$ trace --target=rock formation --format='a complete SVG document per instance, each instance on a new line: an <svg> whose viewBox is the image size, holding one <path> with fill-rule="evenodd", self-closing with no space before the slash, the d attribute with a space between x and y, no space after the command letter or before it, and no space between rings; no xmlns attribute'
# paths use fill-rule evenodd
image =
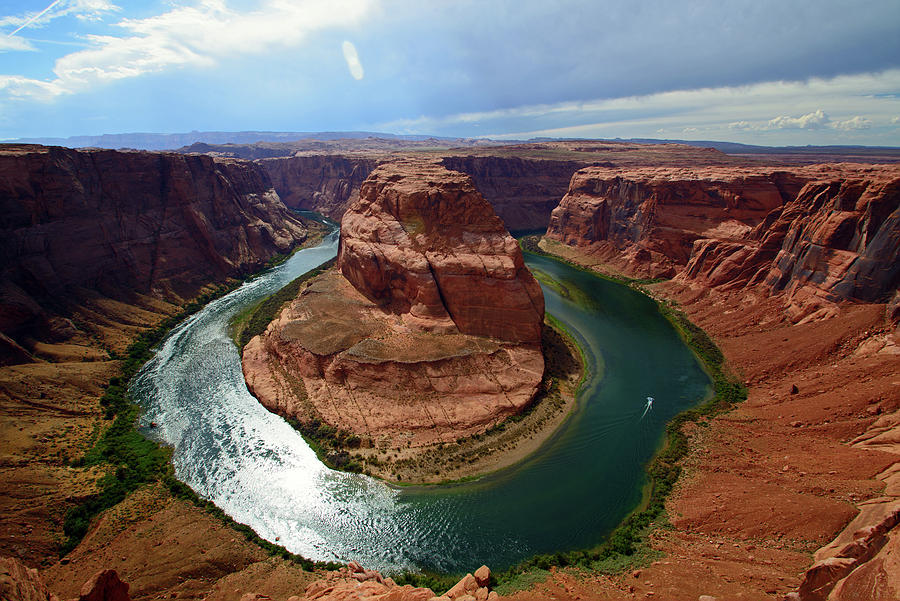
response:
<svg viewBox="0 0 900 601"><path fill-rule="evenodd" d="M770 293L785 293L794 320L830 308L838 300L853 299L869 302L888 302L900 279L900 169L894 166L826 165L786 169L760 168L705 168L693 170L662 168L609 169L591 166L574 174L569 190L552 216L547 237L604 257L626 274L647 277L671 277L700 286L763 287Z"/></svg>
<svg viewBox="0 0 900 601"><path fill-rule="evenodd" d="M273 254L286 252L306 237L306 229L281 203L264 170L250 162L214 159L208 156L101 150L75 150L52 147L13 145L0 149L0 252L3 256L0 331L14 343L25 337L64 337L68 323L53 323L52 316L63 312L86 290L121 299L137 292L177 301L191 297L210 282L260 269Z"/></svg>
<svg viewBox="0 0 900 601"><path fill-rule="evenodd" d="M362 186L359 200L343 217L338 270L320 277L308 285L262 336L254 338L244 349L243 366L249 389L272 411L307 422L316 419L375 441L423 445L473 434L524 408L536 394L544 370L540 344L544 308L541 289L525 267L519 248L467 176L427 163L393 163L377 168Z"/></svg>
<svg viewBox="0 0 900 601"><path fill-rule="evenodd" d="M482 566L472 574L466 574L461 580L442 595L438 596L429 588L417 588L409 585L399 586L392 578L385 578L376 571L364 569L352 560L346 567L310 584L306 589L304 599L310 601L364 601L377 599L387 601L495 601L500 599L495 591L489 591L490 571L486 566ZM297 596L293 601L302 601Z"/></svg>
<svg viewBox="0 0 900 601"><path fill-rule="evenodd" d="M287 206L292 208L315 211L336 220L340 220L346 208L355 202L359 194L359 187L376 165L377 159L337 155L302 155L298 156L265 159L258 162L268 173L276 191Z"/></svg>
<svg viewBox="0 0 900 601"><path fill-rule="evenodd" d="M802 171L807 182L796 196L767 215L764 221L737 241L715 238L697 239L690 261L680 276L682 280L709 286L730 287L761 287L771 294L784 293L792 320L829 316L837 311L836 303L847 300L867 302L888 302L895 293L900 281L900 167L863 167L842 165L812 168Z"/></svg>
<svg viewBox="0 0 900 601"><path fill-rule="evenodd" d="M524 230L543 229L547 227L552 210L559 204L559 200L565 193L573 173L585 165L585 161L565 160L535 160L512 156L446 156L440 161L446 168L468 174L473 180L476 187L491 204L509 230Z"/></svg>
<svg viewBox="0 0 900 601"><path fill-rule="evenodd" d="M525 266L518 245L467 176L425 163L387 165L373 173L361 189L359 201L343 216L338 267L350 283L369 299L427 330L489 337L509 342L539 343L544 310L541 289Z"/></svg>
<svg viewBox="0 0 900 601"><path fill-rule="evenodd" d="M58 596L49 591L37 569L28 568L16 559L9 557L0 557L0 598L4 601L59 601ZM78 598L71 601L130 601L129 584L122 581L115 569L104 569L96 573L82 586Z"/></svg>

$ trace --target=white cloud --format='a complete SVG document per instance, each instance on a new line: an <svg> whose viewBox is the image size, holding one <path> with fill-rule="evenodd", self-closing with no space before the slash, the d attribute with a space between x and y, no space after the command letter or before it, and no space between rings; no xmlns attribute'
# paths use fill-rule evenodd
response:
<svg viewBox="0 0 900 601"><path fill-rule="evenodd" d="M310 33L327 28L353 25L366 15L374 0L265 0L260 8L254 11L240 12L229 8L224 0L201 0L195 5L174 7L166 13L142 19L124 19L116 25L127 32L122 36L86 36L91 47L64 56L57 60L54 69L55 79L47 81L29 80L34 90L53 89L59 94L76 92L96 84L186 66L210 67L225 57L258 54L274 48L285 48L299 45ZM106 0L78 0L79 3L102 5ZM42 92L36 98L48 98Z"/></svg>
<svg viewBox="0 0 900 601"><path fill-rule="evenodd" d="M830 120L828 116L821 108L814 112L808 113L799 117L781 116L776 117L770 120L767 125L767 129L820 129L825 127L829 124Z"/></svg>
<svg viewBox="0 0 900 601"><path fill-rule="evenodd" d="M40 11L34 11L18 15L11 15L0 18L0 28L10 26L17 29L27 24L28 27L40 27L57 18L68 16L74 16L81 20L90 21L101 20L104 15L121 10L117 6L107 0L57 0L56 2L52 2Z"/></svg>
<svg viewBox="0 0 900 601"><path fill-rule="evenodd" d="M37 49L28 41L17 36L0 35L0 52L7 51L33 51Z"/></svg>
<svg viewBox="0 0 900 601"><path fill-rule="evenodd" d="M843 130L857 130L870 129L873 121L858 115L846 120L834 122L831 127Z"/></svg>
<svg viewBox="0 0 900 601"><path fill-rule="evenodd" d="M478 122L482 125L484 137L523 139L534 137L649 137L664 134L670 137L703 135L703 139L741 139L754 143L763 134L767 143L796 143L801 135L812 140L841 140L840 135L849 135L870 124L871 130L891 128L892 120L900 109L900 68L886 71L794 82L775 81L750 85L675 91L639 96L580 102L566 102L550 105L532 105L482 112L399 120L373 125L379 129L409 133L447 132L456 127ZM526 126L513 131L508 125L511 121ZM505 131L492 126L499 122L504 123Z"/></svg>

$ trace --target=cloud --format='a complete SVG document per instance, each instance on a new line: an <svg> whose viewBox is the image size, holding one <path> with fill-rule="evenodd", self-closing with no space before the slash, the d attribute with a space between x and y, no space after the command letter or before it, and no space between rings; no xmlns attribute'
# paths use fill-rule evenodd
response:
<svg viewBox="0 0 900 601"><path fill-rule="evenodd" d="M870 129L872 126L872 121L866 118L857 115L847 120L834 122L832 125L835 129L848 130L859 130Z"/></svg>
<svg viewBox="0 0 900 601"><path fill-rule="evenodd" d="M105 14L119 11L121 9L107 0L56 0L40 11L35 11L22 14L0 17L0 27L12 26L16 29L6 35L12 36L19 28L28 27L40 27L47 24L53 20L61 17L72 16L84 21L97 21L102 19Z"/></svg>
<svg viewBox="0 0 900 601"><path fill-rule="evenodd" d="M697 137L702 135L704 139L741 139L752 142L762 134L771 143L796 143L800 136L818 135L820 140L839 140L839 131L847 135L871 124L872 131L888 127L900 108L896 90L900 89L900 68L888 71L793 82L777 81L750 85L675 91L610 99L514 107L499 110L413 118L375 124L378 129L408 133L454 133L499 138L526 139L532 137ZM795 117L785 113L785 107L798 107L806 110ZM481 124L478 131L463 129L475 123Z"/></svg>
<svg viewBox="0 0 900 601"><path fill-rule="evenodd" d="M814 112L808 113L799 117L781 116L776 117L770 120L767 125L767 129L820 129L825 127L829 124L830 120L828 116L821 108Z"/></svg>
<svg viewBox="0 0 900 601"><path fill-rule="evenodd" d="M359 80L363 79L364 75L364 71L354 44L349 41L344 41L342 45L342 51L351 75L354 79Z"/></svg>
<svg viewBox="0 0 900 601"><path fill-rule="evenodd" d="M0 35L0 52L7 51L33 51L37 49L28 41L17 36Z"/></svg>
<svg viewBox="0 0 900 601"><path fill-rule="evenodd" d="M267 0L255 11L241 12L229 8L223 0L201 0L195 5L174 7L166 13L141 19L124 19L115 25L125 31L123 36L99 35L86 36L90 48L68 54L58 59L53 69L55 80L32 80L30 89L42 91L35 98L47 99L45 90L54 90L59 94L76 92L101 83L189 66L210 67L227 57L259 54L275 48L296 47L312 33L323 29L351 25L357 22L366 14L374 0ZM94 2L99 7L106 0L77 0L87 6Z"/></svg>

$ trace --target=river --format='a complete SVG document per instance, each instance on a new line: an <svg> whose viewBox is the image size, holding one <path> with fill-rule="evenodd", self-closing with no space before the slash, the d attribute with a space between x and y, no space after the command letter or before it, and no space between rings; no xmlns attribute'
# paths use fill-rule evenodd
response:
<svg viewBox="0 0 900 601"><path fill-rule="evenodd" d="M650 299L629 289L545 257L526 254L527 265L553 277L560 285L544 288L547 310L576 333L585 349L591 371L571 417L539 451L520 464L473 482L445 486L396 488L366 476L333 471L322 464L301 437L283 419L265 410L247 390L242 376L239 353L227 334L230 317L307 271L336 256L337 232L317 247L301 250L286 262L215 301L174 329L132 383L132 393L144 410L140 424L146 434L171 446L176 476L264 538L314 560L353 560L379 570L426 569L454 573L472 570L483 563L500 570L536 554L592 547L630 512L640 500L645 466L661 442L666 422L707 394L710 382L697 361Z"/></svg>

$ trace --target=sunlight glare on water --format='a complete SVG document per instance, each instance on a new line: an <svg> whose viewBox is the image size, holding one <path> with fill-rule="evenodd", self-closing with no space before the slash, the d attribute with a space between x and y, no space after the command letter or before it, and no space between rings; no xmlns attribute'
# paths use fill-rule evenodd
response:
<svg viewBox="0 0 900 601"><path fill-rule="evenodd" d="M230 317L284 286L289 281L335 256L338 236L335 232L319 247L299 251L291 259L210 304L173 331L132 384L132 392L145 411L140 421L146 433L173 447L173 461L178 478L264 538L313 560L356 560L368 568L390 571L415 568L452 572L472 570L484 563L501 570L532 555L592 546L639 502L645 464L656 450L667 421L702 398L710 385L696 360L647 297L553 261L529 255L526 260L590 302L575 303L544 287L547 309L579 335L593 365L575 412L554 437L525 462L475 481L446 486L394 488L370 477L333 471L322 464L302 438L283 419L265 410L248 391L242 376L239 353L227 334ZM652 393L653 409L640 418Z"/></svg>

